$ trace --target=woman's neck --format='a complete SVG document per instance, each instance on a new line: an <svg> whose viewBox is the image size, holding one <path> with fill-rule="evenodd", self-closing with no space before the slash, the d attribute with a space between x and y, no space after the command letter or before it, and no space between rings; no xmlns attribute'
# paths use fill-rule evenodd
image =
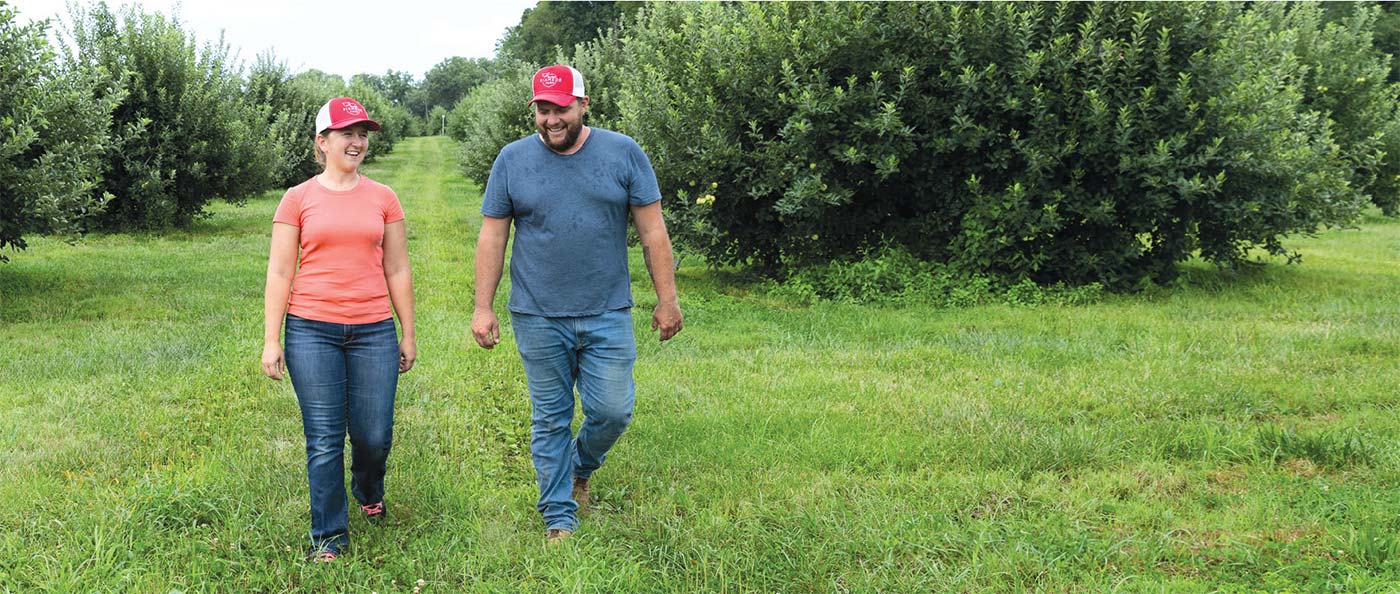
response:
<svg viewBox="0 0 1400 594"><path fill-rule="evenodd" d="M328 168L317 176L321 184L326 187L333 190L347 190L352 189L358 184L360 177L358 170L335 170Z"/></svg>

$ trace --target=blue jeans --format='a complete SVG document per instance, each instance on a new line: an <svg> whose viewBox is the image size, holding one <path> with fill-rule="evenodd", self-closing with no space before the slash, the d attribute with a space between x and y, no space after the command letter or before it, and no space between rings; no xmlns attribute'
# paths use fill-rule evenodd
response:
<svg viewBox="0 0 1400 594"><path fill-rule="evenodd" d="M320 322L287 314L284 351L288 372L296 392L301 412L305 437L311 514L311 540L313 550L340 553L348 543L348 510L344 478L344 446L348 428L352 451L352 493L365 506L383 500L386 463L392 440L393 409L398 376L398 340L393 319L363 325Z"/></svg>
<svg viewBox="0 0 1400 594"><path fill-rule="evenodd" d="M587 478L603 464L605 456L631 421L635 397L632 372L637 353L629 308L592 316L557 318L511 313L511 322L527 379L532 408L531 452L540 491L537 509L542 513L546 528L573 530L577 528L577 504L572 498L572 478ZM575 438L572 432L576 387L585 417Z"/></svg>

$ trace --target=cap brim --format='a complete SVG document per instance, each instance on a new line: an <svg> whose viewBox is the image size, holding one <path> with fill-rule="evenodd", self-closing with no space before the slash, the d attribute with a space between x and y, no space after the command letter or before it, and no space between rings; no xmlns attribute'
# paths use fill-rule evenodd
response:
<svg viewBox="0 0 1400 594"><path fill-rule="evenodd" d="M370 131L378 131L381 129L381 125L372 119L364 118L343 121L336 125L328 127L323 130L333 130L344 129L362 123L367 123Z"/></svg>
<svg viewBox="0 0 1400 594"><path fill-rule="evenodd" d="M567 93L555 92L542 92L537 94L530 100L529 104L533 104L537 101L543 101L560 106L565 106L573 102L577 97Z"/></svg>

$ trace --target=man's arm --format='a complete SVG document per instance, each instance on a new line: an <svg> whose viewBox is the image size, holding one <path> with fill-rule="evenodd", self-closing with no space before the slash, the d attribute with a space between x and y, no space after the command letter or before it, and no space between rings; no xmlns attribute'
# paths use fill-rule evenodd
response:
<svg viewBox="0 0 1400 594"><path fill-rule="evenodd" d="M683 324L683 318L679 303L674 277L674 262L671 244L662 214L660 200L644 206L632 206L631 210L643 249L644 259L656 292L658 301L653 313L652 329L660 331L660 341L666 341L681 331Z"/></svg>
<svg viewBox="0 0 1400 594"><path fill-rule="evenodd" d="M507 244L512 219L484 216L479 234L475 257L475 304L471 327L472 336L481 347L490 349L500 342L499 322L493 308L494 298L503 272L505 248Z"/></svg>

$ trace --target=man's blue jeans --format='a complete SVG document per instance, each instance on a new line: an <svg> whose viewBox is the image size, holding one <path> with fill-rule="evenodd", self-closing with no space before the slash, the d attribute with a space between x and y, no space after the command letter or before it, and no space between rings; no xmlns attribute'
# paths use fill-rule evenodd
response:
<svg viewBox="0 0 1400 594"><path fill-rule="evenodd" d="M577 529L577 504L572 498L573 477L587 478L602 465L606 454L630 423L634 404L633 367L637 353L629 308L592 316L557 318L511 313L511 322L525 371L532 404L531 452L541 495L537 505L547 528ZM575 438L570 427L574 416L575 387L585 416Z"/></svg>
<svg viewBox="0 0 1400 594"><path fill-rule="evenodd" d="M352 493L365 506L383 500L386 463L392 440L393 409L398 376L398 345L394 319L362 325L328 323L287 315L284 348L288 372L298 397L305 435L311 510L311 538L313 550L340 553L348 543L348 510L344 478L344 447L347 429L352 449Z"/></svg>

